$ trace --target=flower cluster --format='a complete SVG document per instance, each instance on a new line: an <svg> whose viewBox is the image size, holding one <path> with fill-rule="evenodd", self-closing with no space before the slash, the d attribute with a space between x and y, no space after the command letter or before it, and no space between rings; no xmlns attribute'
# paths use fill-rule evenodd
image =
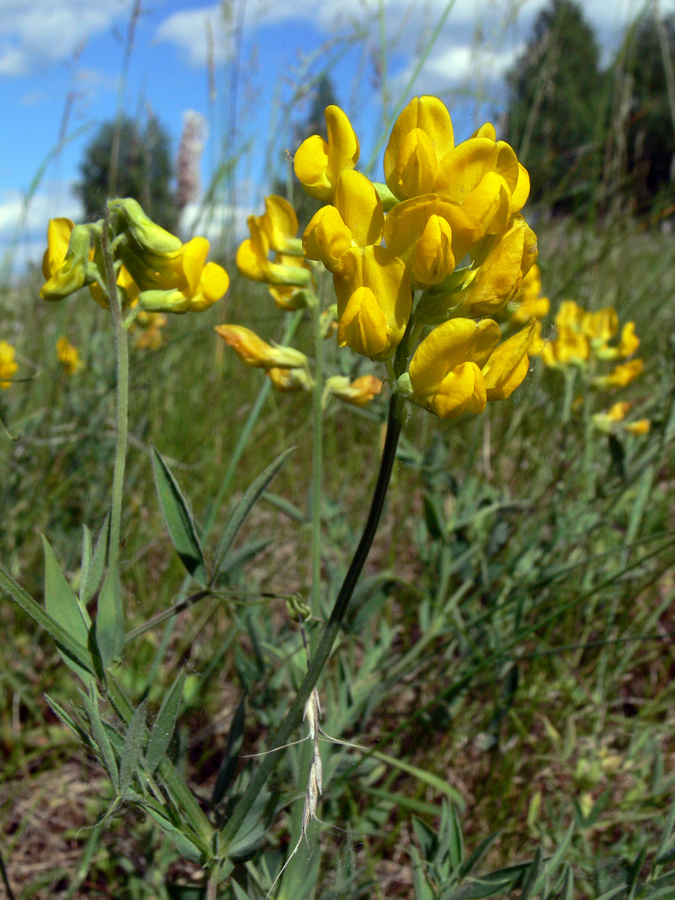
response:
<svg viewBox="0 0 675 900"><path fill-rule="evenodd" d="M302 241L297 237L298 223L295 211L287 199L272 194L265 198L265 213L261 216L250 216L248 222L250 237L240 245L236 259L240 273L251 280L266 283L277 307L286 312L316 307L318 303L312 269L303 253ZM275 388L280 392L313 391L315 383L307 356L294 348L267 343L245 326L229 325L216 326L216 331L246 365L264 370ZM371 375L357 377L352 383L346 376L334 376L327 378L323 387L323 403L331 396L356 406L364 406L381 391L382 381ZM320 338L327 337L334 332L335 318L334 309L330 307L321 313L319 321Z"/></svg>
<svg viewBox="0 0 675 900"><path fill-rule="evenodd" d="M327 140L316 134L302 143L294 157L294 172L308 194L324 202L298 241L295 211L282 197L267 197L265 215L249 217L250 238L240 246L236 262L244 276L268 283L278 306L291 310L315 303L313 271L319 262L332 274L336 294L337 344L387 365L392 388L405 398L449 419L466 412L483 413L488 400L506 399L521 382L528 369L528 355L536 333L535 319L525 321L522 329L504 342L496 319L520 293L537 255L536 237L520 213L529 193L529 177L510 146L497 138L493 125L485 124L469 139L456 145L449 112L438 98L427 96L413 99L397 118L384 155L385 183L374 183L356 170L360 152L359 141L346 114L336 106L326 108ZM296 366L279 367L272 352L265 350L238 326L223 326L218 331L247 363L273 371L280 368L293 372ZM284 376L283 384L299 385L301 378ZM326 336L332 331L333 313L327 316ZM328 379L338 397L338 381ZM360 393L361 383L350 391Z"/></svg>
<svg viewBox="0 0 675 900"><path fill-rule="evenodd" d="M469 139L455 146L451 117L440 99L427 96L413 99L395 121L384 156L385 184L375 184L354 169L359 157L359 143L347 116L334 105L326 110L328 141L313 135L302 144L295 156L295 173L307 192L326 203L313 217L303 235L305 257L321 262L332 273L337 300L338 344L367 357L389 363L395 358L396 389L409 399L445 418L484 411L487 400L506 398L523 380L528 368L528 354L535 332L531 323L507 341L501 343L501 331L494 318L477 319L498 314L517 296L537 254L536 237L520 214L529 192L529 177L510 146L497 138L493 125L485 124ZM425 329L432 329L415 348Z"/></svg>
<svg viewBox="0 0 675 900"><path fill-rule="evenodd" d="M626 386L643 371L643 361L638 358L629 359L638 349L640 341L635 332L634 322L630 321L623 326L618 342L610 343L617 336L619 327L617 314L612 306L589 313L572 300L562 301L555 319L556 337L543 345L541 356L547 366L563 370L572 366L582 369L588 373L593 386L604 390ZM604 375L597 375L597 364L607 361L615 361L621 359L626 360L614 367L612 371Z"/></svg>
<svg viewBox="0 0 675 900"><path fill-rule="evenodd" d="M110 200L107 238L113 253L117 290L123 308L135 307L144 311L180 313L205 310L224 295L229 285L228 275L222 267L206 260L210 243L201 236L184 243L149 219L135 199ZM76 225L66 217L49 221L47 238L48 246L43 259L44 284L40 292L41 298L51 301L60 300L87 285L94 299L103 307L108 307L108 291L102 247L104 219L94 224Z"/></svg>

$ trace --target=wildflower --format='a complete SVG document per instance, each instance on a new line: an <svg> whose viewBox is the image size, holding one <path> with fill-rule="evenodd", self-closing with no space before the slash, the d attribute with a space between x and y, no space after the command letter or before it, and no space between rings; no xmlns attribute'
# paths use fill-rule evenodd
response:
<svg viewBox="0 0 675 900"><path fill-rule="evenodd" d="M292 348L268 344L252 331L242 326L232 325L215 326L216 331L228 345L232 347L242 361L248 366L263 368L267 370L275 368L288 369L307 368L307 357L302 353Z"/></svg>
<svg viewBox="0 0 675 900"><path fill-rule="evenodd" d="M334 396L343 401L360 407L364 406L372 400L381 392L383 383L380 379L372 375L363 375L350 383L349 377L341 376L333 376L327 379L325 386L325 396Z"/></svg>
<svg viewBox="0 0 675 900"><path fill-rule="evenodd" d="M506 399L522 381L527 373L527 353L533 332L532 325L500 345L501 330L494 320L486 319L479 322L463 318L455 318L439 325L421 342L411 361L409 373L414 400L442 418L456 418L465 412L482 414L488 400Z"/></svg>
<svg viewBox="0 0 675 900"><path fill-rule="evenodd" d="M117 288L122 304L123 309L127 309L136 305L140 293L140 289L127 269L122 265L120 265L117 277ZM94 282L89 285L89 290L94 300L104 309L108 309L108 301L105 293L100 284Z"/></svg>
<svg viewBox="0 0 675 900"><path fill-rule="evenodd" d="M58 359L66 375L71 376L76 375L84 365L80 358L77 348L65 336L61 336L57 341L56 346Z"/></svg>
<svg viewBox="0 0 675 900"><path fill-rule="evenodd" d="M4 340L0 340L0 389L6 390L11 386L12 380L18 369L18 365L15 360L15 352L14 347Z"/></svg>
<svg viewBox="0 0 675 900"><path fill-rule="evenodd" d="M648 433L650 429L650 421L646 419L642 419L629 423L624 422L625 417L631 406L630 402L624 401L615 403L610 409L604 412L593 415L592 420L595 427L600 431L607 434L611 434L618 430L622 430L635 435L644 435Z"/></svg>
<svg viewBox="0 0 675 900"><path fill-rule="evenodd" d="M298 262L288 265L270 261L269 256L271 246L268 232L272 226L266 228L263 224L260 217L250 216L248 220L250 238L243 241L237 252L236 262L241 274L252 280L277 285L288 285L298 287L307 287L311 282L311 271L302 263Z"/></svg>
<svg viewBox="0 0 675 900"><path fill-rule="evenodd" d="M266 369L266 373L276 390L285 393L311 390L313 382L305 368L285 368L274 367Z"/></svg>
<svg viewBox="0 0 675 900"><path fill-rule="evenodd" d="M604 376L596 376L591 383L597 388L605 390L615 388L625 387L643 372L644 364L641 359L634 359L625 363L617 365L612 372Z"/></svg>
<svg viewBox="0 0 675 900"><path fill-rule="evenodd" d="M353 128L346 114L336 105L326 107L325 114L328 141L317 134L306 139L297 150L294 160L294 172L308 194L317 199L328 202L332 201L338 176L345 170L353 169L358 160L360 152L359 143Z"/></svg>
<svg viewBox="0 0 675 900"><path fill-rule="evenodd" d="M94 279L86 270L90 259L90 229L86 226L75 226L71 220L66 218L56 218L49 221L47 236L48 247L44 254L42 267L45 283L40 291L41 298L50 301L58 301L75 292Z"/></svg>
<svg viewBox="0 0 675 900"><path fill-rule="evenodd" d="M550 307L550 299L541 296L542 291L541 274L538 264L534 263L523 279L520 292L513 302L514 307L510 317L511 323L523 325L533 318L540 320L548 315Z"/></svg>

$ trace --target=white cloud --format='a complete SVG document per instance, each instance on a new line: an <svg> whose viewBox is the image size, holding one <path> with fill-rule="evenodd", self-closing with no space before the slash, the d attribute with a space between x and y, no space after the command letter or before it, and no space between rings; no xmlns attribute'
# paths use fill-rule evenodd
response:
<svg viewBox="0 0 675 900"><path fill-rule="evenodd" d="M11 76L24 75L41 66L65 60L71 56L83 42L110 27L116 20L128 17L132 0L25 0L0 0L0 74Z"/></svg>
<svg viewBox="0 0 675 900"><path fill-rule="evenodd" d="M208 30L210 25L212 31L214 63L222 62L227 57L227 37L225 24L222 15L222 5L215 5L175 13L163 21L157 32L157 40L170 42L176 44L192 66L203 66L207 64L209 51L208 46Z"/></svg>
<svg viewBox="0 0 675 900"><path fill-rule="evenodd" d="M36 194L26 206L24 195L17 191L7 191L0 194L0 261L4 260L6 253L11 254L14 272L19 270L29 262L39 262L46 246L47 223L55 214L78 221L82 218L83 212L81 202L73 193L71 182L45 185L44 190ZM58 205L58 213L54 212Z"/></svg>

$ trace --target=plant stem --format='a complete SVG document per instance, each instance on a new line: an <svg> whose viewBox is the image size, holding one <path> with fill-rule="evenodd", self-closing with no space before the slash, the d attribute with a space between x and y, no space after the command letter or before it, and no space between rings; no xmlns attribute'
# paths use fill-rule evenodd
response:
<svg viewBox="0 0 675 900"><path fill-rule="evenodd" d="M313 436L312 459L311 526L311 610L314 615L319 615L321 611L321 545L322 541L321 528L321 515L323 492L323 452L322 435L323 413L323 388L324 384L323 369L323 336L321 332L321 311L317 296L315 297L312 312L312 320L314 336L315 361L314 370L314 383L312 393Z"/></svg>
<svg viewBox="0 0 675 900"><path fill-rule="evenodd" d="M222 842L226 847L232 841L257 797L263 788L276 762L273 751L285 745L300 722L307 702L327 661L344 619L349 603L373 542L380 519L395 459L397 446L401 430L401 406L403 402L395 392L390 399L387 429L378 475L366 523L362 535L339 592L326 627L301 686L283 722L274 736L271 747L221 833ZM223 870L223 876L227 875L229 871Z"/></svg>
<svg viewBox="0 0 675 900"><path fill-rule="evenodd" d="M128 421L129 367L127 334L124 328L113 260L109 245L109 211L106 207L101 240L102 253L105 266L105 275L109 308L113 319L116 347L117 369L116 406L117 434L113 481L109 549L109 563L112 568L119 558L122 504L127 443Z"/></svg>

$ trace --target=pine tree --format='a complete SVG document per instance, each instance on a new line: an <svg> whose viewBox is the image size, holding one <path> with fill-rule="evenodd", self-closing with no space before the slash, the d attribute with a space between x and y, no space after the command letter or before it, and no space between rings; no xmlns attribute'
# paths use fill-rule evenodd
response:
<svg viewBox="0 0 675 900"><path fill-rule="evenodd" d="M111 162L116 129L120 130L114 190L115 196L134 198L142 205L146 213L156 222L171 231L177 228L179 211L175 195L171 185L173 174L169 136L156 118L150 117L142 133L134 120L123 117L120 121L104 123L86 149L80 168L81 180L75 188L83 203L86 219L99 218L109 196L112 169Z"/></svg>
<svg viewBox="0 0 675 900"><path fill-rule="evenodd" d="M509 139L530 173L532 184L531 200L548 203L556 213L577 208L593 196L601 163L608 80L599 70L599 49L593 29L585 20L580 6L573 0L553 0L536 17L532 35L524 51L506 78L509 89L508 118Z"/></svg>

